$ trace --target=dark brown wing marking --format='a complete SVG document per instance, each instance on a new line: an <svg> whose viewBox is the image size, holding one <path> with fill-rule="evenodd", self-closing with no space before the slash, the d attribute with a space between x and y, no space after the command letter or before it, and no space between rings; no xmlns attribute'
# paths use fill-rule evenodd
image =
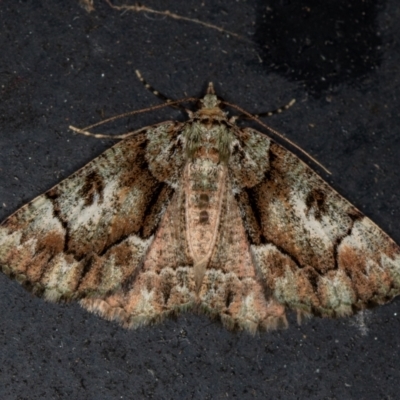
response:
<svg viewBox="0 0 400 400"><path fill-rule="evenodd" d="M150 133L146 131L115 145L80 170L22 208L3 222L0 227L0 265L4 273L17 280L36 293L52 300L97 296L114 291L133 275L142 264L145 253L153 238L154 233L174 191L171 186L155 177L151 172L152 167L164 159L155 153L154 141L163 135L168 137L170 142L177 134L174 123L167 122L149 128ZM153 155L159 161L154 161L148 154L148 147L153 148ZM170 174L177 172L171 167ZM163 174L168 179L168 171ZM179 148L176 152L179 160Z"/></svg>

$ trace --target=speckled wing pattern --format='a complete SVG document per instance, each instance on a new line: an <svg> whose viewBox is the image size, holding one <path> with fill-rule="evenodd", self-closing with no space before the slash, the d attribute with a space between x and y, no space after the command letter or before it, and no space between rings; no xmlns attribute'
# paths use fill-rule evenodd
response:
<svg viewBox="0 0 400 400"><path fill-rule="evenodd" d="M329 186L313 171L295 156L277 144L271 143L269 156L271 164L262 181L253 187L245 188L237 197L241 207L255 265L260 278L278 302L283 305L301 312L327 317L337 317L350 315L356 311L387 302L400 293L400 249L384 232Z"/></svg>
<svg viewBox="0 0 400 400"><path fill-rule="evenodd" d="M137 134L120 142L73 175L20 209L0 225L0 267L5 274L17 280L34 293L52 301L79 300L83 307L131 329L163 320L167 316L192 309L219 319L228 328L253 332L287 326L286 309L327 317L346 316L370 306L387 302L400 292L400 249L388 236L331 188L314 172L294 155L254 129L238 127L219 106L211 85L197 112L191 113L188 121L183 123L170 121L143 129Z"/></svg>

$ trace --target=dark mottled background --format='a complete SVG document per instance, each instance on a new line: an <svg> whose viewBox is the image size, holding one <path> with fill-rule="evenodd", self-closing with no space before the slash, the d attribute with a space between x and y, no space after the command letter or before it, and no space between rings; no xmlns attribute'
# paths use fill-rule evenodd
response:
<svg viewBox="0 0 400 400"><path fill-rule="evenodd" d="M107 116L159 103L134 76L137 68L156 88L174 98L201 95L210 79L224 98L254 112L272 109L296 97L297 103L289 112L270 118L267 122L321 161L332 173L328 181L400 243L400 118L399 114L400 10L397 0L377 1L204 0L168 1L145 0L145 5L214 24L241 35L244 41L194 23L158 15L115 11L102 0L94 0L95 10L89 13L77 1L2 0L0 6L0 220L71 173L112 145L112 141L103 141L76 135L66 129L71 122L81 127ZM88 313L75 304L67 305L49 304L26 293L19 285L0 275L0 399L226 399L398 399L400 304L399 300L355 318L339 320L312 319L298 326L293 315L288 330L252 336L228 332L203 316L186 315L155 327L130 332ZM185 118L176 110L163 110L127 122L137 127L171 118Z"/></svg>

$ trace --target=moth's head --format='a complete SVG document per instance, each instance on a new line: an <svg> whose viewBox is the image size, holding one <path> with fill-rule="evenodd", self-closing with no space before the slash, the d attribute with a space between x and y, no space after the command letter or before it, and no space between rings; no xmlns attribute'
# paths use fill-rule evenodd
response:
<svg viewBox="0 0 400 400"><path fill-rule="evenodd" d="M201 105L201 109L210 109L219 108L219 106L220 102L215 94L206 94L200 101Z"/></svg>
<svg viewBox="0 0 400 400"><path fill-rule="evenodd" d="M218 99L215 93L214 87L212 82L211 81L208 85L207 91L205 96L200 101L202 110L203 109L208 109L219 108L220 101Z"/></svg>
<svg viewBox="0 0 400 400"><path fill-rule="evenodd" d="M197 112L197 117L202 118L206 117L209 118L226 118L226 114L221 110L220 105L220 101L215 93L214 87L212 82L210 82L205 96L200 100L200 108Z"/></svg>

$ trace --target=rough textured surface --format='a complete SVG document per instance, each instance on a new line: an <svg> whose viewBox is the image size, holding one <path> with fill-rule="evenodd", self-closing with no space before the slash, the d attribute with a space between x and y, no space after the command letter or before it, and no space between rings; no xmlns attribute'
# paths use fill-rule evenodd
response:
<svg viewBox="0 0 400 400"><path fill-rule="evenodd" d="M240 33L254 43L245 43L195 24L145 14L117 13L99 1L90 15L75 2L59 5L34 2L4 2L0 14L2 26L0 199L2 219L88 162L113 144L70 134L66 127L71 123L82 126L100 118L157 103L135 78L134 71L137 67L156 88L173 98L202 93L201 86L212 80L222 97L255 112L272 109L296 97L297 103L293 109L267 122L303 147L332 171L329 182L398 242L399 198L398 154L400 145L397 89L399 81L398 5L392 0L383 4L370 2L348 9L348 2L334 2L327 15L324 4L309 4L298 13L289 8L274 8L276 3L209 3L187 2L176 4L153 1L147 5L201 19ZM77 306L54 305L33 297L5 277L0 277L2 319L0 333L1 346L0 397L28 399L55 398L105 399L112 398L272 398L396 398L398 385L398 301L366 313L363 318L340 320L313 319L296 328L289 314L292 329L255 337L230 333L203 317L187 315L153 328L126 332L114 324L92 316ZM137 128L158 121L181 118L177 112L169 110L156 115L144 115L131 123ZM118 125L111 132L125 132L126 126Z"/></svg>

